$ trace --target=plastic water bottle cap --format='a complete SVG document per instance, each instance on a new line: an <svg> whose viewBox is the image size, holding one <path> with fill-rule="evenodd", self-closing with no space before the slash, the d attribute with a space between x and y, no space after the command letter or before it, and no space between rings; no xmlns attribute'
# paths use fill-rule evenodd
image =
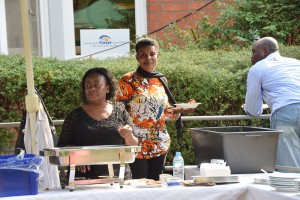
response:
<svg viewBox="0 0 300 200"><path fill-rule="evenodd" d="M176 152L176 156L181 156L181 152Z"/></svg>

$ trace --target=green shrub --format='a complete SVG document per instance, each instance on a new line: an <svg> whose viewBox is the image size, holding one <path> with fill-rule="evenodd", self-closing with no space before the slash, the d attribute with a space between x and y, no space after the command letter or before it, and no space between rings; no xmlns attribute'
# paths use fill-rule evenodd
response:
<svg viewBox="0 0 300 200"><path fill-rule="evenodd" d="M13 146L14 144L14 137L15 137L14 133L7 128L0 128L0 156L2 151L5 152L9 152L10 155L12 153L8 151L14 150ZM12 128L11 130L13 130Z"/></svg>
<svg viewBox="0 0 300 200"><path fill-rule="evenodd" d="M300 45L300 8L300 1L296 0L239 0L230 0L225 3L222 1L218 1L216 10L220 10L220 14L215 18L205 15L205 13L197 13L203 15L201 19L197 23L197 27L187 27L184 29L179 28L176 24L172 24L163 30L164 34L164 38L159 42L167 48L176 52L179 49L188 49L199 48L208 50L227 49L234 49L251 45L253 41L259 37L263 37L270 36L276 38L281 43L287 45Z"/></svg>
<svg viewBox="0 0 300 200"><path fill-rule="evenodd" d="M232 0L233 4L219 4L225 7L218 19L217 25L213 28L221 27L220 32L222 32L228 37L233 38L238 41L243 41L251 44L253 40L258 36L262 37L271 36L277 39L281 43L288 45L295 45L300 43L299 31L300 21L300 12L299 8L300 4L299 0L254 0L250 1L246 0Z"/></svg>
<svg viewBox="0 0 300 200"><path fill-rule="evenodd" d="M178 103L187 102L191 97L202 103L197 109L195 113L190 115L202 116L223 115L245 115L241 106L244 102L244 98L246 87L246 79L248 70L250 66L250 49L241 49L238 51L205 51L196 49L181 51L166 51L162 49L157 70L167 75L169 87ZM35 84L41 94L49 112L54 119L64 119L69 112L80 104L80 84L81 78L87 69L97 66L101 66L109 68L118 80L126 72L136 69L138 63L133 56L104 60L64 61L53 59L33 58ZM17 56L8 56L0 55L0 116L1 122L13 122L21 120L24 109L24 98L26 94L26 86L25 61L23 57ZM187 128L196 127L219 126L248 125L251 122L253 126L258 126L269 127L268 120L227 120L223 121L196 121L184 122L185 129L183 139L178 141L176 135L175 126L173 121L168 122L168 129L172 139L172 145L167 160L167 165L171 164L172 159L176 150L181 150L187 164L191 164L195 163L191 135ZM300 47L287 47L283 46L281 51L283 55L300 59Z"/></svg>

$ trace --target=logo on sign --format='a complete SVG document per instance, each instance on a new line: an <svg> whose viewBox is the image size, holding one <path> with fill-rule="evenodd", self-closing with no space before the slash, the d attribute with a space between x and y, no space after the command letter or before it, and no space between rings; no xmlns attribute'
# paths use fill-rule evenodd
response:
<svg viewBox="0 0 300 200"><path fill-rule="evenodd" d="M107 35L101 35L99 38L100 41L98 42L101 44L111 44L111 38Z"/></svg>

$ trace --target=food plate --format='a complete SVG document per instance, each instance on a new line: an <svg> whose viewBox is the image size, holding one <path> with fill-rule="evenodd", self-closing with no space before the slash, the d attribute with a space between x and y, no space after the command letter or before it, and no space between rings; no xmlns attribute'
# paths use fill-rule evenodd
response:
<svg viewBox="0 0 300 200"><path fill-rule="evenodd" d="M275 187L276 191L281 192L296 192L299 191L295 188L291 187L292 188L287 188Z"/></svg>
<svg viewBox="0 0 300 200"><path fill-rule="evenodd" d="M285 180L296 179L300 178L300 174L294 173L277 173L275 174L269 175L271 181L272 180L279 180L277 179L283 180L281 179Z"/></svg>
<svg viewBox="0 0 300 200"><path fill-rule="evenodd" d="M270 185L270 182L269 177L254 177L254 183L258 184L269 185Z"/></svg>
<svg viewBox="0 0 300 200"><path fill-rule="evenodd" d="M291 173L283 173L281 174L275 174L269 175L270 179L270 186L276 188L277 191L284 192L296 192L299 190L299 186L296 180L299 178L299 174Z"/></svg>
<svg viewBox="0 0 300 200"><path fill-rule="evenodd" d="M163 186L160 181L155 181L151 179L134 179L130 180L127 180L123 183L126 185L130 185L136 188L154 188L161 187Z"/></svg>
<svg viewBox="0 0 300 200"><path fill-rule="evenodd" d="M190 109L196 108L197 106L201 104L202 103L181 103L177 104L173 104L176 105L177 108Z"/></svg>
<svg viewBox="0 0 300 200"><path fill-rule="evenodd" d="M141 184L134 184L134 187L137 188L158 188L164 186L161 184L155 184L151 185Z"/></svg>
<svg viewBox="0 0 300 200"><path fill-rule="evenodd" d="M216 184L211 182L204 183L200 183L188 181L184 181L181 183L185 186L213 186Z"/></svg>

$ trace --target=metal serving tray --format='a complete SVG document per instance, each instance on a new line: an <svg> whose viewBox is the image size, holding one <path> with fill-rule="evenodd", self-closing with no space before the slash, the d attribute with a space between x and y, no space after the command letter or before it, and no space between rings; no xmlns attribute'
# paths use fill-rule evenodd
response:
<svg viewBox="0 0 300 200"><path fill-rule="evenodd" d="M192 176L194 184L195 183L214 183L218 184L231 183L235 183L239 182L239 176L235 175L232 175L228 176L220 176L212 177L196 176Z"/></svg>
<svg viewBox="0 0 300 200"><path fill-rule="evenodd" d="M49 157L49 162L54 165L63 166L70 166L69 185L71 191L73 191L75 187L75 184L83 184L104 183L108 183L119 182L122 189L124 183L125 163L132 163L135 159L136 153L141 151L141 146L110 145L102 145L100 146L82 146L66 147L50 148L44 149L40 151L40 155ZM75 181L75 167L85 165L101 165L104 164L108 164L109 178L99 179L95 179L83 180ZM119 178L113 178L114 176L113 168L112 164L120 164Z"/></svg>

